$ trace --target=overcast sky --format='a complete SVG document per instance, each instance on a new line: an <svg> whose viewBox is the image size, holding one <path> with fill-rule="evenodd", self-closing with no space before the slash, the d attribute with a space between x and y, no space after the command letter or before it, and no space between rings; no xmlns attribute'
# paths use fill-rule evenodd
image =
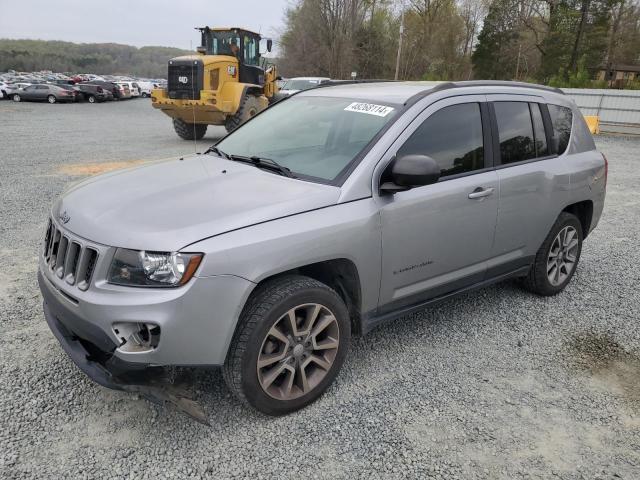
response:
<svg viewBox="0 0 640 480"><path fill-rule="evenodd" d="M133 0L98 2L83 0L30 0L22 1L0 0L0 38L22 38L52 40L61 40L86 43L116 43L140 46L150 45L159 46L170 46L189 49L191 41L194 49L199 43L199 34L193 27L206 26L242 27L261 32L265 36L276 37L283 24L284 10L291 0Z"/></svg>

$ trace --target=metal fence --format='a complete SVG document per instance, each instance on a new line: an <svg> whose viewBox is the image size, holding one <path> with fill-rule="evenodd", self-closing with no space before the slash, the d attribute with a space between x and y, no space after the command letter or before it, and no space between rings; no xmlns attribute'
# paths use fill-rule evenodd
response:
<svg viewBox="0 0 640 480"><path fill-rule="evenodd" d="M587 89L561 89L574 100L584 115L596 115L600 117L600 128L601 132L640 134L640 90Z"/></svg>

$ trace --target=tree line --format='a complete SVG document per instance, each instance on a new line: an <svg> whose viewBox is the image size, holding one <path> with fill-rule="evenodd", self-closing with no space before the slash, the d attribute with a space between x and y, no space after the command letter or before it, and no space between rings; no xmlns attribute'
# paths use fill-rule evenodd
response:
<svg viewBox="0 0 640 480"><path fill-rule="evenodd" d="M351 72L355 70L360 78L394 78L397 68L399 80L444 80L497 79L531 81L562 86L604 86L595 81L595 75L600 69L613 64L640 64L640 0L298 0L285 11L285 25L280 38L280 67L285 76L329 76L333 78L349 78ZM401 37L401 53L397 55Z"/></svg>
<svg viewBox="0 0 640 480"><path fill-rule="evenodd" d="M151 46L138 48L131 46L112 43L102 44L81 44L58 41L26 40L18 40L0 39L0 72L7 71L11 69L18 71L31 71L50 70L56 72L63 72L132 75L151 78L167 76L167 63L170 58L189 53L177 48Z"/></svg>

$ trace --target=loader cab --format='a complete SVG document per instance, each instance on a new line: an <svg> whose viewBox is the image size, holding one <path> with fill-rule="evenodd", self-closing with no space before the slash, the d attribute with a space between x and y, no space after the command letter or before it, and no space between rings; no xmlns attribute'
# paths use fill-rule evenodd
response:
<svg viewBox="0 0 640 480"><path fill-rule="evenodd" d="M201 47L197 48L200 53L210 55L221 55L232 56L238 60L239 64L239 72L240 82L254 84L264 86L264 70L260 65L261 54L260 49L261 36L257 33L238 28L222 29L212 29L208 27L202 27L197 29L201 31ZM271 51L271 41L267 40L267 51Z"/></svg>

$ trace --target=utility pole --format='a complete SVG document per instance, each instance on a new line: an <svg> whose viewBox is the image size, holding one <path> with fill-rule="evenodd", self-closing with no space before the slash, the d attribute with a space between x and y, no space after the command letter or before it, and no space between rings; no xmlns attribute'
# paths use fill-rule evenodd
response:
<svg viewBox="0 0 640 480"><path fill-rule="evenodd" d="M400 64L402 45L403 36L404 28L404 1L402 5L400 29L399 30L399 42L397 55L395 73L394 80L398 80Z"/></svg>

